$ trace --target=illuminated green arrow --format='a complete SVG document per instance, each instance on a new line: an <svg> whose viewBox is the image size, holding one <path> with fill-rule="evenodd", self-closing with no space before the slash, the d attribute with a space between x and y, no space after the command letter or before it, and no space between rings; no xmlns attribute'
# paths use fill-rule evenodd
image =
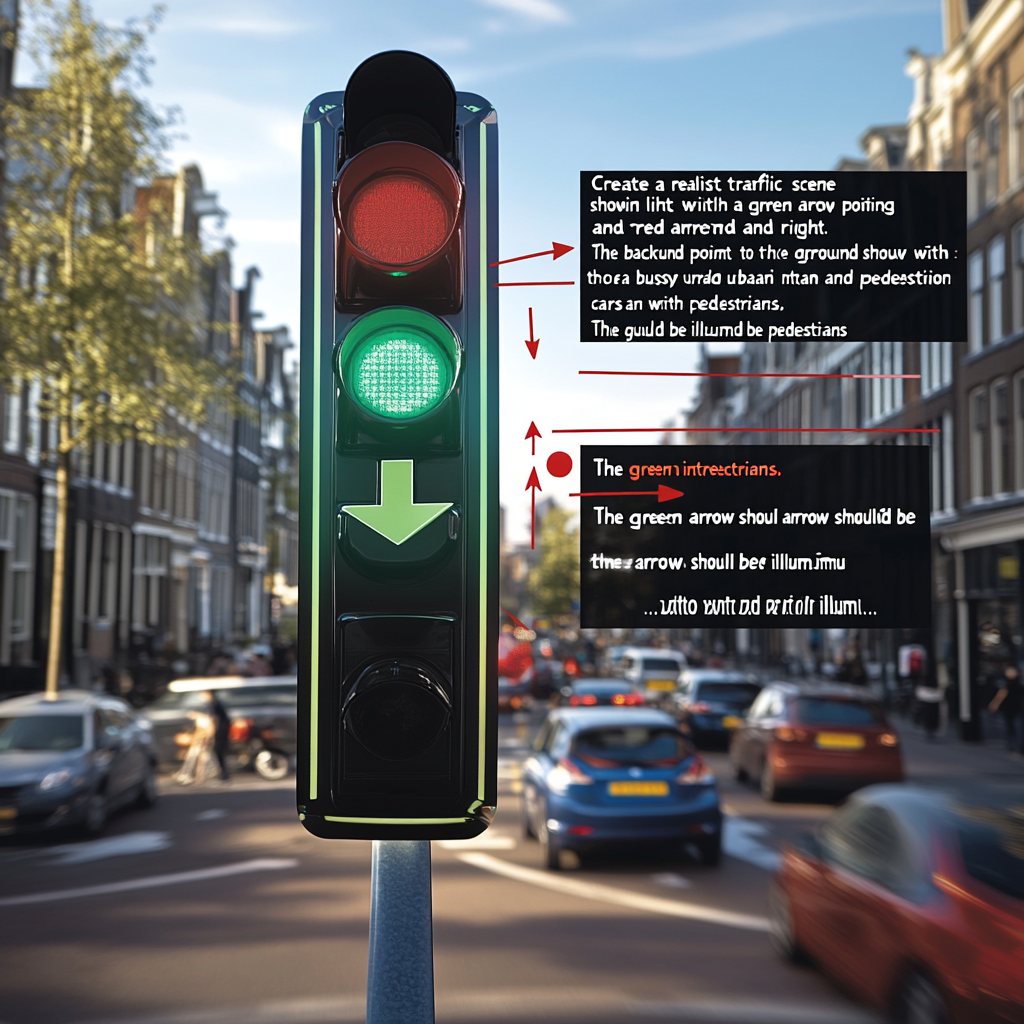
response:
<svg viewBox="0 0 1024 1024"><path fill-rule="evenodd" d="M402 544L452 507L453 503L413 503L413 460L388 460L380 462L380 503L373 505L344 505L342 510L396 545Z"/></svg>

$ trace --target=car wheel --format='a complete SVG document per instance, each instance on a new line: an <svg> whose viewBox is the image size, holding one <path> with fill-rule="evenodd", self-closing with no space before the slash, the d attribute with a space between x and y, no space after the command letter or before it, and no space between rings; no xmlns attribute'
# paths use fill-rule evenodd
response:
<svg viewBox="0 0 1024 1024"><path fill-rule="evenodd" d="M546 807L541 809L537 831L538 839L540 843L543 863L547 870L556 871L561 869L560 856L560 845L556 837L552 835L546 824Z"/></svg>
<svg viewBox="0 0 1024 1024"><path fill-rule="evenodd" d="M109 801L104 793L97 791L90 795L87 802L83 823L83 830L89 836L97 836L102 833L109 819Z"/></svg>
<svg viewBox="0 0 1024 1024"><path fill-rule="evenodd" d="M742 767L739 763L733 763L732 769L732 773L735 780L741 783L745 783L749 781L749 774L746 769Z"/></svg>
<svg viewBox="0 0 1024 1024"><path fill-rule="evenodd" d="M150 764L144 778L139 786L139 791L136 800L137 805L141 808L149 808L155 805L158 799L158 793L156 769L154 765Z"/></svg>
<svg viewBox="0 0 1024 1024"><path fill-rule="evenodd" d="M761 795L766 801L773 802L780 801L781 793L776 781L770 762L766 761L762 763L760 774L759 785Z"/></svg>
<svg viewBox="0 0 1024 1024"><path fill-rule="evenodd" d="M796 938L789 900L783 889L776 881L769 886L768 900L769 914L769 936L772 947L783 960L792 963L805 963L806 957Z"/></svg>
<svg viewBox="0 0 1024 1024"><path fill-rule="evenodd" d="M254 760L255 771L264 779L275 781L285 778L288 774L290 769L289 758L284 753L274 750L264 749L257 754Z"/></svg>
<svg viewBox="0 0 1024 1024"><path fill-rule="evenodd" d="M537 833L532 821L526 792L524 791L523 795L521 813L521 822L522 834L525 839L532 840L537 840Z"/></svg>
<svg viewBox="0 0 1024 1024"><path fill-rule="evenodd" d="M700 840L697 845L700 852L702 862L705 866L712 867L717 867L721 861L721 834L720 834Z"/></svg>
<svg viewBox="0 0 1024 1024"><path fill-rule="evenodd" d="M937 985L923 973L916 971L906 979L900 994L897 1020L902 1024L949 1024L949 1018L942 994Z"/></svg>

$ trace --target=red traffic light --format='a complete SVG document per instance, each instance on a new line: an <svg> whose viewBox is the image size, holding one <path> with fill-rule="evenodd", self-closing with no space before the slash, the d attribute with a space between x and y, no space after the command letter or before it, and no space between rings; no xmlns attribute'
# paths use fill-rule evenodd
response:
<svg viewBox="0 0 1024 1024"><path fill-rule="evenodd" d="M337 305L343 311L361 311L383 304L403 302L436 312L456 312L462 304L462 255L463 185L452 165L432 151L410 142L381 142L362 151L346 164L334 187L334 207L337 230Z"/></svg>

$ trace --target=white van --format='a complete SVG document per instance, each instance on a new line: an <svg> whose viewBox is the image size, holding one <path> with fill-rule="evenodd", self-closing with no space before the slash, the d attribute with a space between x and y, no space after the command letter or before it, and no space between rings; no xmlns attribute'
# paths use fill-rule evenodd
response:
<svg viewBox="0 0 1024 1024"><path fill-rule="evenodd" d="M675 690L680 675L686 667L686 659L682 653L669 649L631 647L624 650L618 662L620 672L640 693L644 694L649 703L656 704Z"/></svg>

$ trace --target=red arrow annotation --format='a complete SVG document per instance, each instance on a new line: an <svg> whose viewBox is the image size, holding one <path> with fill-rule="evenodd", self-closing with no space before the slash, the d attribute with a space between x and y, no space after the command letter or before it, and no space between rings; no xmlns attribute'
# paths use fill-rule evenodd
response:
<svg viewBox="0 0 1024 1024"><path fill-rule="evenodd" d="M942 432L940 428L907 428L903 427L865 428L803 427L780 428L732 427L662 427L644 428L588 428L554 429L550 432L557 434L580 433L605 433L620 432L627 433L644 432L659 433L682 432L706 432L710 433L733 432L747 433L762 432L787 433L874 433L889 432L913 434L933 434Z"/></svg>
<svg viewBox="0 0 1024 1024"><path fill-rule="evenodd" d="M659 503L676 499L684 496L684 492L659 484L657 491L640 491L636 490L613 492L584 492L570 493L569 497L591 497L656 495Z"/></svg>
<svg viewBox="0 0 1024 1024"><path fill-rule="evenodd" d="M531 421L530 425L524 439L531 440L531 455L535 457L535 448L536 438L543 437L536 426L535 422Z"/></svg>
<svg viewBox="0 0 1024 1024"><path fill-rule="evenodd" d="M532 359L536 359L540 338L534 338L534 329L533 322L532 307L529 307L529 324L530 338L525 342Z"/></svg>
<svg viewBox="0 0 1024 1024"><path fill-rule="evenodd" d="M531 490L531 550L535 549L536 499L536 494L537 490L542 490L537 473L536 467L533 467L525 490Z"/></svg>
<svg viewBox="0 0 1024 1024"><path fill-rule="evenodd" d="M574 247L565 245L561 243L552 242L553 249L498 261L488 264L492 267L548 255L552 255L554 261L568 252L573 250Z"/></svg>
<svg viewBox="0 0 1024 1024"><path fill-rule="evenodd" d="M830 374L808 373L759 373L691 372L653 371L596 370L580 370L578 375L617 375L683 377L785 378L801 378L834 379L838 378L859 379L920 379L921 374Z"/></svg>
<svg viewBox="0 0 1024 1024"><path fill-rule="evenodd" d="M567 285L571 286L576 283L573 281L530 281L528 282L495 282L494 287L542 286L547 285Z"/></svg>

